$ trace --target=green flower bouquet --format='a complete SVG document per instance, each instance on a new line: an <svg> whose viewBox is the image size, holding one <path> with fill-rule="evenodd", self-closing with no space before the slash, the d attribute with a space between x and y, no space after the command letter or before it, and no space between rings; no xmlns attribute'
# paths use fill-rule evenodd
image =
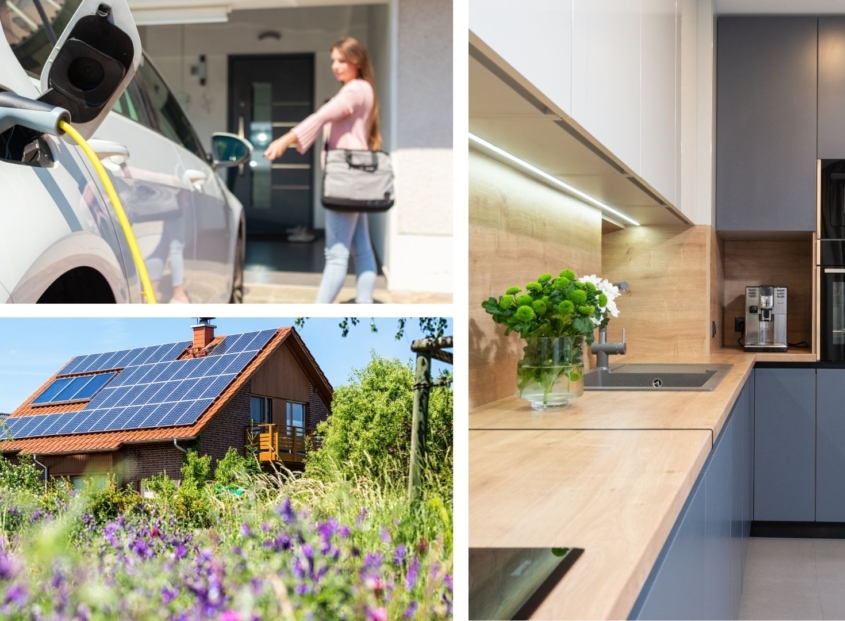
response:
<svg viewBox="0 0 845 621"><path fill-rule="evenodd" d="M495 322L505 326L505 335L516 332L525 340L522 359L517 364L517 384L520 398L528 399L535 409L566 406L571 398L580 396L583 391L583 345L593 343L595 327L601 324L607 314L608 298L594 283L584 279L578 280L573 270L563 270L555 279L548 273L527 284L524 291L519 287L511 287L499 298L490 298L481 305Z"/></svg>

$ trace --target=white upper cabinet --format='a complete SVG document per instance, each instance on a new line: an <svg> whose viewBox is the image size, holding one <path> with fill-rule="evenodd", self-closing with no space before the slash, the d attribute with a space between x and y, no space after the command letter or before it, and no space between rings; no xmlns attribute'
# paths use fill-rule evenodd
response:
<svg viewBox="0 0 845 621"><path fill-rule="evenodd" d="M679 144L679 84L679 73L680 65L678 23L675 0L642 0L641 121L641 167L638 173L671 203L678 206Z"/></svg>
<svg viewBox="0 0 845 621"><path fill-rule="evenodd" d="M680 33L679 0L469 0L469 26L474 33L639 177L676 207L680 201Z"/></svg>
<svg viewBox="0 0 845 621"><path fill-rule="evenodd" d="M572 28L573 0L469 0L469 26L472 31L566 113L572 114Z"/></svg>
<svg viewBox="0 0 845 621"><path fill-rule="evenodd" d="M572 117L637 174L641 169L640 139L641 107L640 93L641 83L640 67L641 37L640 0L575 0L573 24Z"/></svg>

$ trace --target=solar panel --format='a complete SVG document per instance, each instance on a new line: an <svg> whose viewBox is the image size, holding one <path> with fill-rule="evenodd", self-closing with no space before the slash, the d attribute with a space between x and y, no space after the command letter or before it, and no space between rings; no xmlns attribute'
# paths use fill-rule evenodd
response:
<svg viewBox="0 0 845 621"><path fill-rule="evenodd" d="M12 418L7 423L7 430L16 438L162 427L193 424L278 331L272 329L227 337L207 357L179 361L175 360L191 343L184 342L75 357L58 374L63 375L123 368L121 372L75 377L59 377L33 401L47 402L60 396L76 399L90 398L84 409L78 412Z"/></svg>

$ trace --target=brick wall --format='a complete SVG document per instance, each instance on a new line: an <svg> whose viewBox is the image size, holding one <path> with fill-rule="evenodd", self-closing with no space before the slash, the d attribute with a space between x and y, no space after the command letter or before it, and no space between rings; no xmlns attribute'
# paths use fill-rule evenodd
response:
<svg viewBox="0 0 845 621"><path fill-rule="evenodd" d="M247 382L232 398L222 411L216 414L199 435L197 450L202 455L212 455L212 475L216 467L216 462L224 457L229 447L235 447L241 455L244 455L245 428L250 425L250 408L251 382Z"/></svg>
<svg viewBox="0 0 845 621"><path fill-rule="evenodd" d="M315 429L318 423L324 421L328 418L330 411L326 404L324 404L318 393L314 389L313 385L309 385L309 399L308 418L306 426Z"/></svg>
<svg viewBox="0 0 845 621"><path fill-rule="evenodd" d="M184 459L184 454L175 447L172 442L166 443L128 445L121 449L118 470L119 479L125 484L129 484L137 489L139 481L163 472L173 479L181 480L181 469ZM190 443L180 442L180 446L186 449L190 447Z"/></svg>

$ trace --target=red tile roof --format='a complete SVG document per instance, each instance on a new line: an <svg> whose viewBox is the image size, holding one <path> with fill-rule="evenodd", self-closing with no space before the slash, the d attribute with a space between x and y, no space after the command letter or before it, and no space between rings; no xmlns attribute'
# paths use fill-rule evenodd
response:
<svg viewBox="0 0 845 621"><path fill-rule="evenodd" d="M117 449L124 444L163 441L175 438L186 439L195 438L209 422L245 384L270 355L286 341L305 369L316 390L327 404L331 403L332 387L294 328L280 328L267 344L221 394L193 425L153 429L91 433L0 441L0 452L17 452L42 454L75 453ZM55 374L9 417L46 413L71 412L81 410L85 404L31 408L30 403L55 378Z"/></svg>

